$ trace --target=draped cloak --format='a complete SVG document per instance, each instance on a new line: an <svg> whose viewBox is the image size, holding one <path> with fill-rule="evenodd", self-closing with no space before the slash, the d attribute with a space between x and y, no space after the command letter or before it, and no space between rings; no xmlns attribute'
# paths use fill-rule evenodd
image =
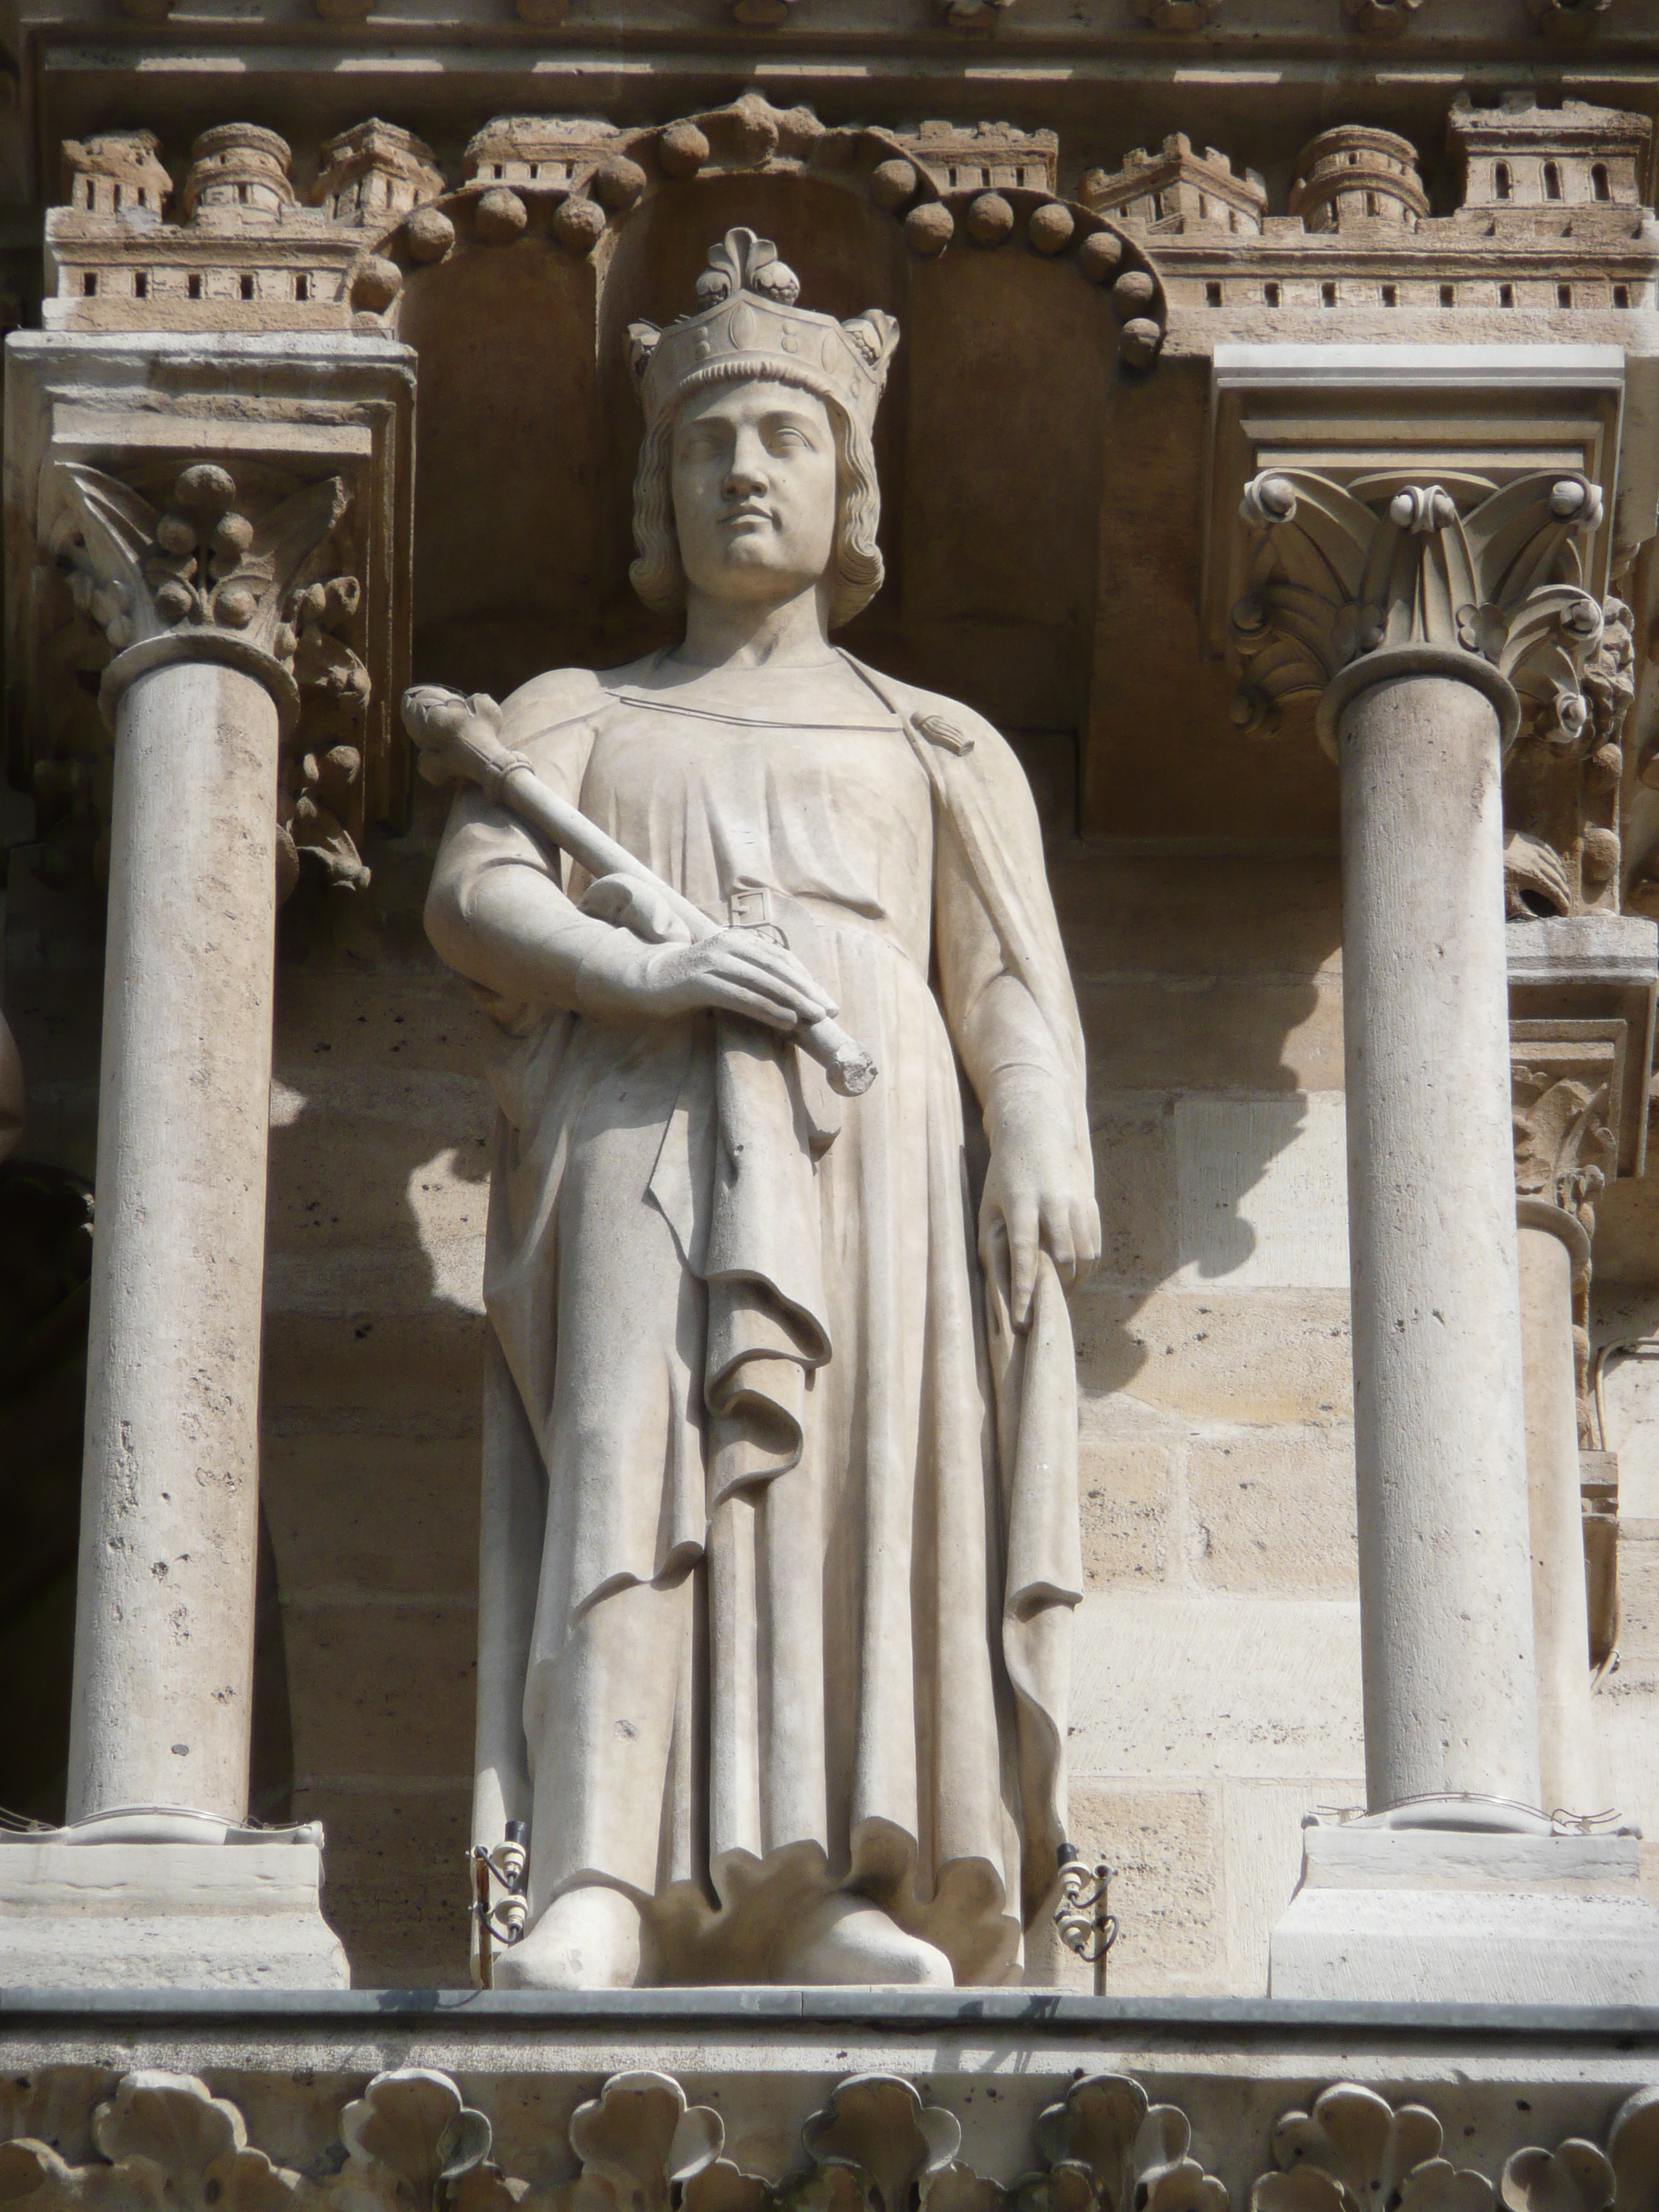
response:
<svg viewBox="0 0 1659 2212"><path fill-rule="evenodd" d="M1064 1297L1045 1255L1027 1333L1010 1328L1006 1279L982 1279L975 1224L984 1139L952 1038L975 1037L975 1080L1030 1087L1087 1158L1082 1041L1025 777L1000 736L969 709L849 665L866 679L869 710L805 728L683 707L634 670L554 672L507 702L501 734L563 796L714 918L763 913L839 1003L841 1024L872 1052L880 1073L865 1097L838 1100L794 1044L727 1016L605 1022L479 989L513 1039L494 1076L501 1110L490 1208L475 1840L490 1845L531 1808L538 1761L570 1753L550 1740L546 1689L586 1617L624 1590L700 1586L682 1705L655 1830L586 1837L583 1873L628 1887L646 1909L662 1980L764 1980L767 1943L827 1888L857 1890L949 1956L959 1984L1018 1978L1023 1935L1053 1889L1063 1826L1070 1615L1080 1594L1074 1358ZM473 793L451 816L434 891L460 918L483 871L534 869L580 902L588 879ZM1004 1039L985 1011L992 985L1018 1013Z"/></svg>

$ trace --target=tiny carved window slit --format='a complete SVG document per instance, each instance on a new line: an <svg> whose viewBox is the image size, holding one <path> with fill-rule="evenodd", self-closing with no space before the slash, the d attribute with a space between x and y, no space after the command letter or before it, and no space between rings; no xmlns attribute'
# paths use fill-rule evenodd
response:
<svg viewBox="0 0 1659 2212"><path fill-rule="evenodd" d="M1612 199L1608 171L1604 163L1597 162L1592 166L1591 174L1593 195L1595 201L1604 203Z"/></svg>
<svg viewBox="0 0 1659 2212"><path fill-rule="evenodd" d="M1547 161L1544 166L1543 173L1546 198L1552 201L1559 201L1562 197L1561 178L1559 165L1553 161Z"/></svg>
<svg viewBox="0 0 1659 2212"><path fill-rule="evenodd" d="M240 295L243 301L252 301L255 295L255 283L253 276L250 273L244 273L240 278Z"/></svg>
<svg viewBox="0 0 1659 2212"><path fill-rule="evenodd" d="M92 297L96 295L98 289L98 280L96 272L89 270L83 273L83 293L85 296Z"/></svg>
<svg viewBox="0 0 1659 2212"><path fill-rule="evenodd" d="M1573 304L1573 293L1571 284L1564 283L1557 285L1557 303L1559 307L1571 308Z"/></svg>
<svg viewBox="0 0 1659 2212"><path fill-rule="evenodd" d="M1501 202L1507 202L1512 198L1512 182L1510 167L1506 162L1498 162L1494 168L1494 190L1496 198Z"/></svg>
<svg viewBox="0 0 1659 2212"><path fill-rule="evenodd" d="M1513 284L1509 283L1503 283L1498 285L1498 305L1504 308L1512 308L1515 304L1515 295Z"/></svg>
<svg viewBox="0 0 1659 2212"><path fill-rule="evenodd" d="M1224 302L1223 285L1219 281L1212 280L1206 283L1206 305L1210 307L1220 307Z"/></svg>
<svg viewBox="0 0 1659 2212"><path fill-rule="evenodd" d="M203 281L200 274L190 274L187 278L187 297L191 300L200 300L203 295Z"/></svg>
<svg viewBox="0 0 1659 2212"><path fill-rule="evenodd" d="M1264 301L1266 305L1271 307L1278 307L1281 302L1281 287L1276 283L1267 283L1264 288Z"/></svg>
<svg viewBox="0 0 1659 2212"><path fill-rule="evenodd" d="M1334 308L1338 303L1338 289L1335 282L1327 281L1322 284L1322 305L1327 308Z"/></svg>
<svg viewBox="0 0 1659 2212"><path fill-rule="evenodd" d="M1626 284L1615 284L1613 289L1613 301L1615 308L1626 309L1631 306L1631 294L1629 286Z"/></svg>
<svg viewBox="0 0 1659 2212"><path fill-rule="evenodd" d="M134 297L142 301L148 297L149 287L149 279L147 272L140 271L134 274Z"/></svg>
<svg viewBox="0 0 1659 2212"><path fill-rule="evenodd" d="M1392 283L1385 283L1382 288L1382 303L1384 307L1391 308L1397 307L1399 301L1398 285Z"/></svg>
<svg viewBox="0 0 1659 2212"><path fill-rule="evenodd" d="M1455 289L1454 285L1442 283L1439 291L1439 303L1443 309L1455 306Z"/></svg>
<svg viewBox="0 0 1659 2212"><path fill-rule="evenodd" d="M309 275L304 273L296 274L295 281L295 296L296 302L307 302L311 296Z"/></svg>

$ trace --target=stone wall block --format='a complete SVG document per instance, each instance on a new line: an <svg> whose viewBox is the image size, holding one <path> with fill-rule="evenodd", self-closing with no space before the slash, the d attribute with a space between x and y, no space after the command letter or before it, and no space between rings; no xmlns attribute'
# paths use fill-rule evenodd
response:
<svg viewBox="0 0 1659 2212"><path fill-rule="evenodd" d="M1073 1780L1071 1799L1072 1838L1085 1860L1105 1859L1115 1869L1109 1899L1120 1931L1109 1959L1108 1991L1116 1995L1215 1990L1224 1978L1224 1929L1218 1797L1212 1790L1196 1786L1172 1787L1079 1778ZM1088 1987L1087 1970L1078 1966L1070 1978L1078 1987ZM1073 1759L1088 1757L1080 1746Z"/></svg>
<svg viewBox="0 0 1659 2212"><path fill-rule="evenodd" d="M459 1775L471 1770L477 1604L468 1600L358 1604L346 1599L284 1606L284 1633L293 1717L295 1775L374 1774L387 1778Z"/></svg>
<svg viewBox="0 0 1659 2212"><path fill-rule="evenodd" d="M1177 1261L1174 1236L1176 1214L1170 1100L1165 1095L1127 1093L1097 1096L1091 1099L1097 1195L1102 1219L1103 1253L1096 1283L1150 1287L1167 1279Z"/></svg>
<svg viewBox="0 0 1659 2212"><path fill-rule="evenodd" d="M1192 1567L1200 1586L1239 1591L1325 1591L1343 1595L1358 1594L1357 1524L1352 1439L1346 1431L1275 1429L1238 1431L1228 1439L1196 1439L1190 1449L1188 1477Z"/></svg>
<svg viewBox="0 0 1659 2212"><path fill-rule="evenodd" d="M1087 1401L1082 1409L1079 1475L1085 1585L1091 1589L1113 1585L1133 1586L1162 1582L1165 1574L1170 1540L1170 1454L1167 1446L1157 1442L1092 1434Z"/></svg>
<svg viewBox="0 0 1659 2212"><path fill-rule="evenodd" d="M1346 1422L1351 1416L1352 1397L1348 1299L1344 1291L1262 1289L1250 1291L1156 1292L1144 1297L1117 1291L1084 1291L1073 1299L1081 1382L1086 1390L1125 1390L1143 1404L1169 1414L1234 1423L1317 1425Z"/></svg>
<svg viewBox="0 0 1659 2212"><path fill-rule="evenodd" d="M1091 978L1077 977L1079 1006L1091 1052L1091 1087L1136 1091L1229 1091L1265 1093L1340 1090L1344 1086L1340 986L1334 977L1288 979L1205 975Z"/></svg>

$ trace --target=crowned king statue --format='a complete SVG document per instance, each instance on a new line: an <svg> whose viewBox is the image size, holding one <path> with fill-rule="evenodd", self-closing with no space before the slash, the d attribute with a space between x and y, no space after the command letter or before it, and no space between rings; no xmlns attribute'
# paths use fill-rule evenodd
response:
<svg viewBox="0 0 1659 2212"><path fill-rule="evenodd" d="M772 244L736 229L712 251L691 316L629 333L647 424L635 488L636 591L684 622L682 642L616 671L551 670L496 705L423 686L404 705L429 775L463 774L427 905L432 940L507 1033L490 1209L475 1841L526 1838L524 1931L495 1960L497 1984L551 1989L673 1984L1001 1984L1022 1978L1027 1934L1052 1899L1064 1828L1067 1637L1079 1590L1074 1360L1063 1286L1097 1254L1081 1036L1025 778L1002 738L969 708L876 673L829 641L883 582L872 428L898 331L879 310L843 322L807 310Z"/></svg>

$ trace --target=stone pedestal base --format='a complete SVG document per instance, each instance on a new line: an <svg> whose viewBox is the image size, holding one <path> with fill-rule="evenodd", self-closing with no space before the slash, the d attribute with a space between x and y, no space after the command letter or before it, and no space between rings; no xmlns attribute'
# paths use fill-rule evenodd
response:
<svg viewBox="0 0 1659 2212"><path fill-rule="evenodd" d="M286 1831L246 1830L184 1814L116 1815L57 1831L0 1835L0 1986L64 1989L341 1990L350 1985L347 1956L321 1913L322 1833L317 1824Z"/></svg>
<svg viewBox="0 0 1659 2212"><path fill-rule="evenodd" d="M1269 1988L1275 1999L1608 2007L1659 2004L1659 1911L1638 1892L1638 1840L1635 1835L1516 1834L1349 1825L1306 1830L1302 1881L1270 1941Z"/></svg>

